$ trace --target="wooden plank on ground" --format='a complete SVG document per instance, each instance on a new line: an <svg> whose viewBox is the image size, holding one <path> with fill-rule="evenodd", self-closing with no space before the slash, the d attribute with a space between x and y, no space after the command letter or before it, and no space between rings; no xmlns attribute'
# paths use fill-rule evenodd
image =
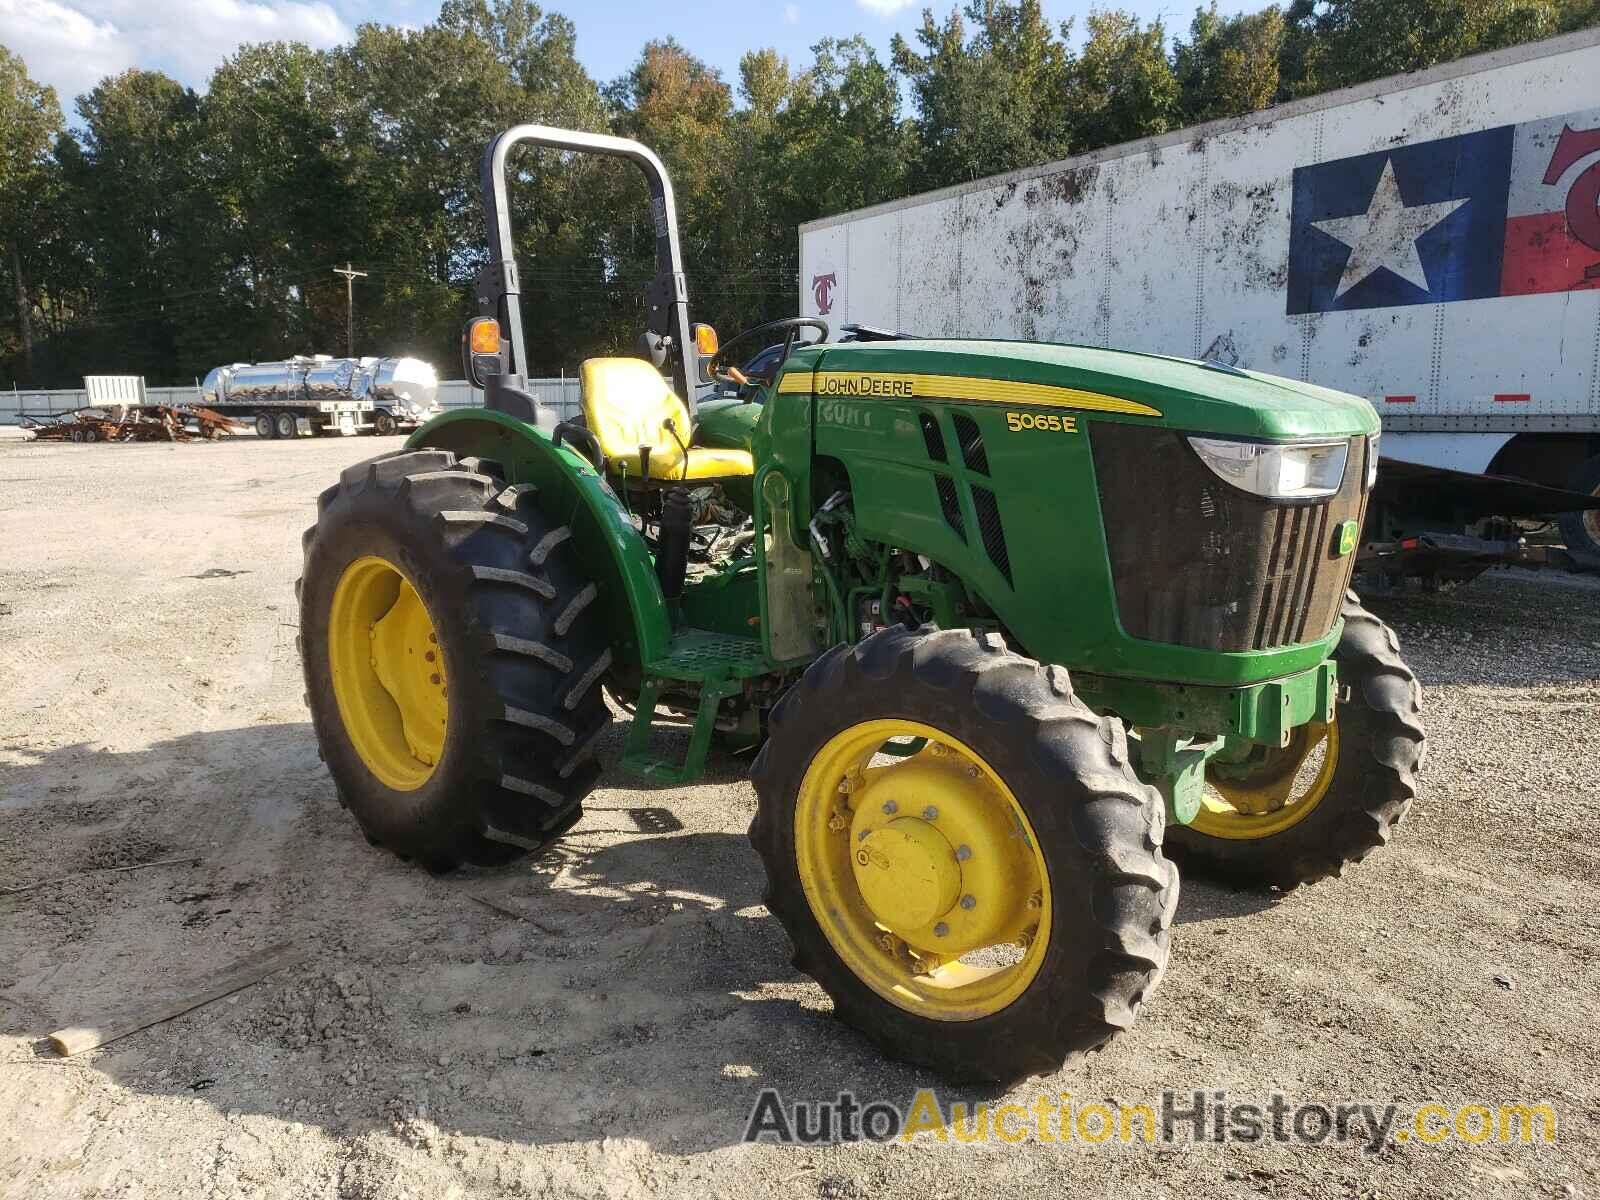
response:
<svg viewBox="0 0 1600 1200"><path fill-rule="evenodd" d="M48 1036L49 1043L63 1056L70 1056L99 1046L173 1018L245 988L278 971L306 960L309 954L286 942L259 952L199 980L180 998L128 1009L58 1030Z"/></svg>

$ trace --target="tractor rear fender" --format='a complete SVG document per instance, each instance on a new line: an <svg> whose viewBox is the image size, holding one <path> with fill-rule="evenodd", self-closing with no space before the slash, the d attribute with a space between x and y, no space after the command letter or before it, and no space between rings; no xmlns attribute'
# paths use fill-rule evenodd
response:
<svg viewBox="0 0 1600 1200"><path fill-rule="evenodd" d="M412 433L405 448L452 450L458 458L475 457L492 462L508 482L534 486L539 507L560 528L569 528L582 565L597 588L612 638L612 653L619 667L637 667L666 656L670 632L669 616L650 553L613 490L586 460L565 446L557 447L543 431L514 417L490 409L464 409L444 413Z"/></svg>

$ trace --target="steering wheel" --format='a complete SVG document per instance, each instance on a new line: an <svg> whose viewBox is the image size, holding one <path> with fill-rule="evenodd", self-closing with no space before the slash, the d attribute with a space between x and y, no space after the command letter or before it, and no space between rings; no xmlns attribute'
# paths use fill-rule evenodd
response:
<svg viewBox="0 0 1600 1200"><path fill-rule="evenodd" d="M719 382L745 387L753 381L730 361L733 357L731 351L736 347L763 337L757 349L764 349L782 340L785 349L777 365L781 366L793 349L801 332L807 329L818 331L819 336L813 340L801 341L800 345L812 345L825 340L830 332L826 321L810 318L787 318L766 323L741 332L722 345L707 366L712 377Z"/></svg>

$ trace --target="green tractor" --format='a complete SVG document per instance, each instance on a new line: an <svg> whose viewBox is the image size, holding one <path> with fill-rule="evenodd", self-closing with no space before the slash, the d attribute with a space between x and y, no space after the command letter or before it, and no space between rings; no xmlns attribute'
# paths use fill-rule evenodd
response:
<svg viewBox="0 0 1600 1200"><path fill-rule="evenodd" d="M349 468L324 494L303 546L302 655L315 731L340 795L371 841L435 871L501 864L548 845L574 824L601 771L594 750L614 720L604 695L632 714L619 766L667 784L695 778L713 745L751 751L758 807L749 835L767 870L766 903L841 1016L890 1054L959 1079L1007 1083L1055 1069L1127 1028L1164 969L1179 880L1167 854L1226 884L1288 888L1336 873L1383 843L1410 803L1425 749L1418 685L1389 630L1346 589L1377 459L1378 419L1362 398L1207 363L1065 345L871 335L835 343L819 321L776 321L718 347L711 329L691 324L670 180L653 152L624 139L520 125L489 146L482 179L491 249L462 351L487 406L445 413L411 435L403 451ZM658 260L642 357L588 360L581 369L583 419L560 423L530 395L506 188L507 153L519 143L627 158L648 180ZM751 380L735 364L776 345L776 368ZM715 379L724 394L696 403L696 386Z"/></svg>

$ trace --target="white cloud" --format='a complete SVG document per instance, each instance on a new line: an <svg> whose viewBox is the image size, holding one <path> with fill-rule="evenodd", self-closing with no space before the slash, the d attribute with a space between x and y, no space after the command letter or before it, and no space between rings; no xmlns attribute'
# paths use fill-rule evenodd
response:
<svg viewBox="0 0 1600 1200"><path fill-rule="evenodd" d="M55 0L0 0L0 43L22 57L32 78L56 87L63 110L71 115L73 98L94 85L102 77L133 66L135 50L120 37L117 27Z"/></svg>
<svg viewBox="0 0 1600 1200"><path fill-rule="evenodd" d="M800 8L795 4L791 3L785 5L783 11L783 18L786 24L797 25L800 20Z"/></svg>
<svg viewBox="0 0 1600 1200"><path fill-rule="evenodd" d="M322 48L348 40L353 34L326 0L0 0L0 42L22 57L34 79L57 87L64 109L71 114L73 97L92 88L101 78L136 65L163 70L185 83L203 89L212 70L242 43L292 39Z"/></svg>
<svg viewBox="0 0 1600 1200"><path fill-rule="evenodd" d="M914 6L920 0L857 0L857 4L863 9L882 19L887 19Z"/></svg>

